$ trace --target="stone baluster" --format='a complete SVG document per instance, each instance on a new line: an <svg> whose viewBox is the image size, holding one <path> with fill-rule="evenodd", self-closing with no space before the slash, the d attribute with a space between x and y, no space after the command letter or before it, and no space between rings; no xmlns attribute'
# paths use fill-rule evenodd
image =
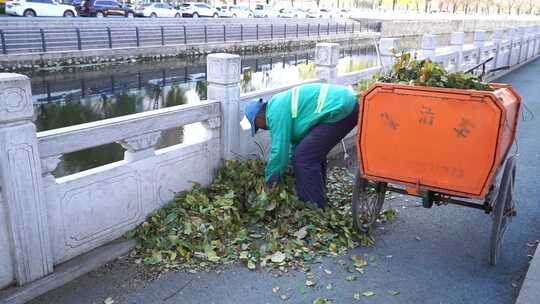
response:
<svg viewBox="0 0 540 304"><path fill-rule="evenodd" d="M538 45L540 37L539 38L540 32L540 27L536 26L534 26L532 30L533 38L532 38L534 42L533 52L533 56L539 55L538 54Z"/></svg>
<svg viewBox="0 0 540 304"><path fill-rule="evenodd" d="M509 42L508 60L507 63L508 66L512 66L514 61L513 58L514 57L516 56L515 46L516 44L515 40L516 36L516 31L514 28L510 28L507 32L507 39Z"/></svg>
<svg viewBox="0 0 540 304"><path fill-rule="evenodd" d="M528 54L529 43L528 39L529 34L528 29L527 27L523 27L521 28L522 34L522 45L523 43L522 50L522 55L521 62L525 62L527 60Z"/></svg>
<svg viewBox="0 0 540 304"><path fill-rule="evenodd" d="M62 155L56 155L58 156L53 156L41 159L41 164L43 181L47 184L54 184L55 182L55 178L52 174L53 172L61 161Z"/></svg>
<svg viewBox="0 0 540 304"><path fill-rule="evenodd" d="M394 63L395 59L395 53L393 53L399 49L399 38L381 38L379 45L379 50L381 58L382 68L386 71L388 71Z"/></svg>
<svg viewBox="0 0 540 304"><path fill-rule="evenodd" d="M525 32L524 27L519 27L516 32L517 36L517 40L519 41L519 50L517 58L517 63L515 64L519 64L523 62L525 56L522 54L524 54L525 46Z"/></svg>
<svg viewBox="0 0 540 304"><path fill-rule="evenodd" d="M474 47L478 48L478 54L476 63L480 63L483 59L483 49L485 45L485 31L477 31L474 33L473 42Z"/></svg>
<svg viewBox="0 0 540 304"><path fill-rule="evenodd" d="M220 155L224 159L233 159L238 153L234 151L239 148L240 125L242 118L243 109L240 109L240 75L241 61L240 56L236 55L221 53L207 55L207 78L208 84L207 95L209 100L218 100L221 104L221 127L220 138L222 150Z"/></svg>
<svg viewBox="0 0 540 304"><path fill-rule="evenodd" d="M497 30L493 33L493 37L492 41L495 48L495 51L493 55L494 59L493 60L492 68L496 68L501 66L502 64L500 63L501 45L503 39L503 34L501 30Z"/></svg>
<svg viewBox="0 0 540 304"><path fill-rule="evenodd" d="M422 36L421 49L423 57L424 58L428 58L432 60L436 60L435 59L437 44L436 39L436 35L430 34L425 34Z"/></svg>
<svg viewBox="0 0 540 304"><path fill-rule="evenodd" d="M210 138L215 139L220 139L221 125L221 117L214 117L202 122L202 124L210 134ZM206 141L207 148L209 153L209 161L212 167L218 167L221 159L221 151L218 149L208 148L209 143L210 142Z"/></svg>
<svg viewBox="0 0 540 304"><path fill-rule="evenodd" d="M335 83L337 76L337 67L339 60L339 44L335 43L317 43L315 53L316 73L317 77L329 83Z"/></svg>
<svg viewBox="0 0 540 304"><path fill-rule="evenodd" d="M457 71L462 70L462 66L464 63L463 56L464 36L465 36L464 32L452 32L451 35L451 48L452 50L455 54L455 66L453 70L453 71Z"/></svg>
<svg viewBox="0 0 540 304"><path fill-rule="evenodd" d="M149 157L155 156L155 147L161 137L161 131L155 131L127 138L118 142L122 147L126 149L124 156L124 159L128 161L135 161Z"/></svg>
<svg viewBox="0 0 540 304"><path fill-rule="evenodd" d="M37 142L37 135L35 126L32 122L33 116L33 108L29 77L17 74L5 73L0 75L0 178L2 182L3 201L6 205L7 215L6 219L9 228L15 276L17 283L22 285L43 277L53 271L53 261L49 233L46 201L42 179L42 172Z"/></svg>
<svg viewBox="0 0 540 304"><path fill-rule="evenodd" d="M536 55L540 55L540 26L536 26L535 32L536 36L536 40L535 38L536 44L536 48L535 53Z"/></svg>
<svg viewBox="0 0 540 304"><path fill-rule="evenodd" d="M534 54L536 39L536 28L535 26L531 26L529 27L528 28L528 35L527 40L528 38L528 57L529 59L534 57L535 53Z"/></svg>

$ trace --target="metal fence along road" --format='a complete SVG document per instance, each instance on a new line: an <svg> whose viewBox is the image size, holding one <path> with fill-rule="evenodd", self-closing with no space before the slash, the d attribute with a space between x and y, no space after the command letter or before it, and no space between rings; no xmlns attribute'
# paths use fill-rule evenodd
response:
<svg viewBox="0 0 540 304"><path fill-rule="evenodd" d="M242 23L210 24L181 24L155 25L99 26L94 25L85 27L67 28L52 27L36 28L8 28L0 29L0 40L1 54L7 55L11 54L38 53L66 51L125 48L132 47L167 46L176 45L209 44L265 40L282 40L309 37L329 36L339 34L352 34L362 32L375 32L380 31L380 24L364 22L321 22L319 23L266 23L246 24Z"/></svg>

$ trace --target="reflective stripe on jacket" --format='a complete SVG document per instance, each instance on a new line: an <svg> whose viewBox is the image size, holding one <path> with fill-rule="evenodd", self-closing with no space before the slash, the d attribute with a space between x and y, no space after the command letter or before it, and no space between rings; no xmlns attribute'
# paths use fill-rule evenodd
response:
<svg viewBox="0 0 540 304"><path fill-rule="evenodd" d="M279 177L285 172L290 156L291 146L297 145L313 126L322 123L334 123L344 118L351 113L357 102L356 93L348 87L318 83L302 85L276 95L272 97L267 106L266 115L267 125L270 131L272 143L271 148L271 154L266 167L265 178L267 182L277 173Z"/></svg>

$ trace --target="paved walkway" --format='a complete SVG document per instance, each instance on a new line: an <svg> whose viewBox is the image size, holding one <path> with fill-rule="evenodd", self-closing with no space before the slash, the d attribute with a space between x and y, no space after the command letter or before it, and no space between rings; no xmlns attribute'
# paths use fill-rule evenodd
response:
<svg viewBox="0 0 540 304"><path fill-rule="evenodd" d="M357 273L359 279L347 282L346 277L352 275L333 259L326 259L322 265L313 265L317 283L316 288L308 288L302 293L305 278L302 272L293 272L281 277L275 277L268 272L250 271L242 267L232 267L220 273L168 273L149 283L145 282L142 267L119 261L91 273L35 300L31 303L103 303L109 296L117 303L310 303L318 297L331 298L336 303L438 303L510 304L515 301L529 262L528 255L535 250L526 244L540 238L540 177L540 91L537 86L540 81L540 59L498 81L511 84L522 94L525 105L537 116L531 121L531 113L524 109L523 115L526 120L520 123L517 145L518 149L517 200L518 215L508 229L499 264L495 268L488 265L488 250L491 218L480 211L459 207L449 206L426 209L398 197L393 203L400 211L398 218L377 231L377 244L371 248L359 248L353 253L370 255L377 259L376 265L368 267L364 274ZM371 291L376 294L370 297L361 296L359 300L354 299L354 294ZM389 295L388 290L398 291L399 295ZM322 269L331 269L332 275L326 274ZM280 286L279 292L274 293L271 288ZM279 297L284 294L288 295L286 301Z"/></svg>

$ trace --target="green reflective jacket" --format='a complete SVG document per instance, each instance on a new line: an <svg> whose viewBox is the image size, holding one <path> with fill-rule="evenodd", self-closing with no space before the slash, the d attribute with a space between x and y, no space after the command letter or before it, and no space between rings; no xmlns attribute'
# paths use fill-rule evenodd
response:
<svg viewBox="0 0 540 304"><path fill-rule="evenodd" d="M344 118L351 113L357 102L356 93L348 87L318 83L302 85L273 96L268 103L266 111L266 121L271 137L271 154L267 163L265 174L266 183L276 173L281 177L287 166L291 153L291 147L297 145L313 126L322 123L334 123Z"/></svg>

